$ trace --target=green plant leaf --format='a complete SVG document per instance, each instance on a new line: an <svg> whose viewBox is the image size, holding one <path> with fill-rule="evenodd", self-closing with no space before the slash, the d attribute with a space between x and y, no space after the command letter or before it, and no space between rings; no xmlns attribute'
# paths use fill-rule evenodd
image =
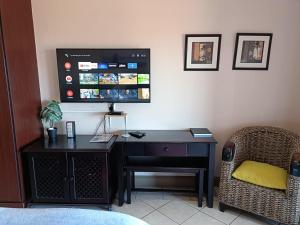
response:
<svg viewBox="0 0 300 225"><path fill-rule="evenodd" d="M41 120L46 123L49 123L50 127L56 122L58 122L63 119L62 118L63 114L59 105L60 103L54 100L52 100L41 110L40 115Z"/></svg>

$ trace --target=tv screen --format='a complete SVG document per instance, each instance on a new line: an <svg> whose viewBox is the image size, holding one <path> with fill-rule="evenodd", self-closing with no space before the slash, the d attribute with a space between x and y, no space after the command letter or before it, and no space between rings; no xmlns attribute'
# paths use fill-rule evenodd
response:
<svg viewBox="0 0 300 225"><path fill-rule="evenodd" d="M127 103L150 103L150 49L57 49L57 60L61 102L105 102L116 103L120 102Z"/></svg>

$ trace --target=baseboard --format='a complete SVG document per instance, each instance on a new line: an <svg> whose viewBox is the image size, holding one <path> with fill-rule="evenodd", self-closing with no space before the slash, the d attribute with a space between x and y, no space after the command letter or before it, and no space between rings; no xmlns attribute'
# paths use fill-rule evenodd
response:
<svg viewBox="0 0 300 225"><path fill-rule="evenodd" d="M26 203L8 203L0 202L0 207L16 208L26 208Z"/></svg>

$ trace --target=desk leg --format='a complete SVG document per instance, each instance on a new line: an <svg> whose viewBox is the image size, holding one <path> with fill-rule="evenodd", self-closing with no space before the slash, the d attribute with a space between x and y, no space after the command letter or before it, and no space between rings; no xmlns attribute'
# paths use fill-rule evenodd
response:
<svg viewBox="0 0 300 225"><path fill-rule="evenodd" d="M208 177L208 195L207 204L209 208L211 208L213 207L214 189L214 178L215 160L215 144L210 144L209 147L209 160Z"/></svg>
<svg viewBox="0 0 300 225"><path fill-rule="evenodd" d="M129 169L126 170L126 174L127 186L126 184L127 190L127 204L131 204L131 183L132 171Z"/></svg>
<svg viewBox="0 0 300 225"><path fill-rule="evenodd" d="M123 177L123 170L124 169L118 171L119 174L118 175L118 196L119 206L122 206L124 202L124 192ZM122 168L122 166L119 167Z"/></svg>
<svg viewBox="0 0 300 225"><path fill-rule="evenodd" d="M131 185L132 189L135 189L135 173L136 172L132 171L132 180Z"/></svg>
<svg viewBox="0 0 300 225"><path fill-rule="evenodd" d="M118 162L118 196L119 206L122 206L124 203L124 177L123 160L123 143L120 147L121 153L118 157L119 157Z"/></svg>

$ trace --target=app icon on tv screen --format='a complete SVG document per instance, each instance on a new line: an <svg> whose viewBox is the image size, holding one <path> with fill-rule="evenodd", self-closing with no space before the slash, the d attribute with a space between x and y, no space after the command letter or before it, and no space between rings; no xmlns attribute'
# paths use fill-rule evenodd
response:
<svg viewBox="0 0 300 225"><path fill-rule="evenodd" d="M138 95L138 94L136 89L120 89L119 92L119 99L122 100L126 100L137 99Z"/></svg>
<svg viewBox="0 0 300 225"><path fill-rule="evenodd" d="M71 83L73 79L72 76L68 75L66 77L66 81L67 83Z"/></svg>
<svg viewBox="0 0 300 225"><path fill-rule="evenodd" d="M118 63L109 63L108 66L110 68L117 68L118 67Z"/></svg>
<svg viewBox="0 0 300 225"><path fill-rule="evenodd" d="M88 70L96 69L98 68L98 64L97 63L87 62L78 62L78 69L81 70L87 71Z"/></svg>
<svg viewBox="0 0 300 225"><path fill-rule="evenodd" d="M127 68L127 65L124 63L119 63L119 68Z"/></svg>
<svg viewBox="0 0 300 225"><path fill-rule="evenodd" d="M66 70L70 70L71 68L71 63L67 62L64 64L64 66Z"/></svg>
<svg viewBox="0 0 300 225"><path fill-rule="evenodd" d="M137 82L137 74L133 73L120 73L119 75L118 73L119 80L119 84L135 84L136 86Z"/></svg>
<svg viewBox="0 0 300 225"><path fill-rule="evenodd" d="M79 81L81 85L89 85L98 84L98 74L94 73L79 73Z"/></svg>
<svg viewBox="0 0 300 225"><path fill-rule="evenodd" d="M127 66L128 69L137 69L137 63L128 63Z"/></svg>
<svg viewBox="0 0 300 225"><path fill-rule="evenodd" d="M149 88L139 88L138 91L138 99L150 99L150 93Z"/></svg>
<svg viewBox="0 0 300 225"><path fill-rule="evenodd" d="M83 99L90 99L99 98L99 89L80 89L80 98Z"/></svg>
<svg viewBox="0 0 300 225"><path fill-rule="evenodd" d="M72 98L74 97L74 92L72 90L68 90L67 93L67 97Z"/></svg>
<svg viewBox="0 0 300 225"><path fill-rule="evenodd" d="M149 84L150 82L150 78L149 74L138 74L138 84Z"/></svg>
<svg viewBox="0 0 300 225"><path fill-rule="evenodd" d="M100 73L99 76L99 84L118 84L118 76L116 74L112 73Z"/></svg>
<svg viewBox="0 0 300 225"><path fill-rule="evenodd" d="M101 89L100 92L100 99L108 99L112 100L113 99L117 99L119 98L118 89Z"/></svg>
<svg viewBox="0 0 300 225"><path fill-rule="evenodd" d="M99 63L98 66L99 69L108 69L108 65L105 63Z"/></svg>

